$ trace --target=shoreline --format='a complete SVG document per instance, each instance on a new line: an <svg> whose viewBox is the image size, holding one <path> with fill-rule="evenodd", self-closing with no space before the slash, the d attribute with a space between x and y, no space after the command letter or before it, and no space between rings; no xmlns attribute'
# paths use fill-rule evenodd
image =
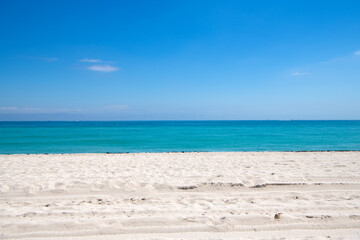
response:
<svg viewBox="0 0 360 240"><path fill-rule="evenodd" d="M0 156L9 155L70 155L89 154L105 154L109 155L114 154L112 155L123 154L156 154L177 153L315 153L320 152L318 153L327 152L360 152L360 150L296 150L292 151L177 151L155 152L87 152L81 153L83 152L73 153L20 153L0 153Z"/></svg>
<svg viewBox="0 0 360 240"><path fill-rule="evenodd" d="M241 237L256 239L284 238L297 239L317 238L324 239L329 237L348 239L360 239L360 151L332 152L192 152L108 154L104 153L76 154L26 154L0 155L0 235L2 239L79 239L157 239L170 238L181 239L237 239Z"/></svg>

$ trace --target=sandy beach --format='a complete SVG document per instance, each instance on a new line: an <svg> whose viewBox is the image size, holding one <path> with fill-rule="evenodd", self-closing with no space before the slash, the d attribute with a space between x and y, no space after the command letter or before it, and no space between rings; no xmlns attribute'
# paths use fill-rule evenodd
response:
<svg viewBox="0 0 360 240"><path fill-rule="evenodd" d="M50 239L239 239L243 238L260 239L360 239L360 152L232 152L212 153L168 153L98 154L0 155L0 239L42 239L46 237Z"/></svg>

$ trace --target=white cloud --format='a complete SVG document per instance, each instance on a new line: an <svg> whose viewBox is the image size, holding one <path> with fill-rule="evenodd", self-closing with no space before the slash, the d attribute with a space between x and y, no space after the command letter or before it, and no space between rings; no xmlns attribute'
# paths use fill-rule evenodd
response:
<svg viewBox="0 0 360 240"><path fill-rule="evenodd" d="M94 63L103 62L102 60L98 59L92 59L84 58L78 61L81 62Z"/></svg>
<svg viewBox="0 0 360 240"><path fill-rule="evenodd" d="M360 55L360 50L359 50L354 53L356 55Z"/></svg>
<svg viewBox="0 0 360 240"><path fill-rule="evenodd" d="M111 72L118 71L119 69L119 68L108 65L94 65L89 67L86 69L94 71L107 72Z"/></svg>
<svg viewBox="0 0 360 240"><path fill-rule="evenodd" d="M300 76L307 75L310 73L304 72L295 72L290 75L292 76Z"/></svg>

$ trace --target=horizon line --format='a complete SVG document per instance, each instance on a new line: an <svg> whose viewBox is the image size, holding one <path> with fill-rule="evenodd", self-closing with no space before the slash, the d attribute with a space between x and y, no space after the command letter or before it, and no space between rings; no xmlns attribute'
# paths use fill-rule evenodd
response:
<svg viewBox="0 0 360 240"><path fill-rule="evenodd" d="M190 120L192 119L184 120L163 120L159 119L161 120L0 120L0 122L147 122L162 121L175 122L196 121L360 121L360 119L246 119L248 120L242 119L232 119L223 120L219 119L211 120L207 119L197 120Z"/></svg>

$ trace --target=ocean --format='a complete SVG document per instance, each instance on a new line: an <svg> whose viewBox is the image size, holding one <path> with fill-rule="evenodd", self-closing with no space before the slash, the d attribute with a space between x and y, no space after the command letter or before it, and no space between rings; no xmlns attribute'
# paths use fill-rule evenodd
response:
<svg viewBox="0 0 360 240"><path fill-rule="evenodd" d="M360 150L360 121L88 121L62 122L0 122L0 154L25 154L48 153L101 153L148 152L217 151L317 151L340 150Z"/></svg>

